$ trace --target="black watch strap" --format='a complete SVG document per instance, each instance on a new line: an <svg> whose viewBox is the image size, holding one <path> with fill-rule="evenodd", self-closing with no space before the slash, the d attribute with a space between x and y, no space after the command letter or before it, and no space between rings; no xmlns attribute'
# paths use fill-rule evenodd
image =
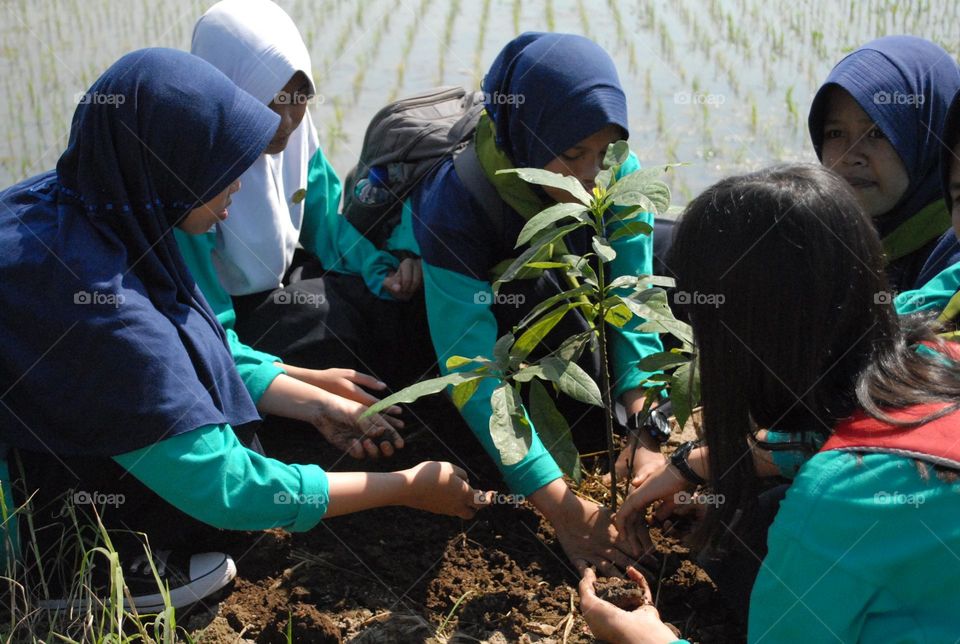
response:
<svg viewBox="0 0 960 644"><path fill-rule="evenodd" d="M690 453L694 448L699 446L698 441L690 441L680 445L670 457L670 464L674 466L688 482L692 483L699 486L707 484L707 481L694 471L690 466L688 459Z"/></svg>

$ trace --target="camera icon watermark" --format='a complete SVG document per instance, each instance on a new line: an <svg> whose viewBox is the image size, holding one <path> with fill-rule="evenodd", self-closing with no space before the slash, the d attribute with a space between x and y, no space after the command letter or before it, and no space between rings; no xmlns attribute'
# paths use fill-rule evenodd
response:
<svg viewBox="0 0 960 644"><path fill-rule="evenodd" d="M678 291L673 294L673 300L676 305L703 305L712 306L717 309L725 303L725 294L720 294L702 293L696 290L692 293L685 291Z"/></svg>
<svg viewBox="0 0 960 644"><path fill-rule="evenodd" d="M117 108L126 102L126 97L122 94L110 94L95 92L79 92L74 95L74 100L77 104L82 105L90 104L97 105L109 105Z"/></svg>
<svg viewBox="0 0 960 644"><path fill-rule="evenodd" d="M709 493L703 494L697 494L686 491L680 491L674 495L673 500L675 505L699 505L717 507L725 503L725 495Z"/></svg>
<svg viewBox="0 0 960 644"><path fill-rule="evenodd" d="M474 495L474 503L478 505L509 505L517 507L524 503L526 499L524 495L512 494L507 494L491 491L476 491Z"/></svg>
<svg viewBox="0 0 960 644"><path fill-rule="evenodd" d="M518 294L506 294L502 293L494 294L489 291L478 291L474 293L473 300L475 304L488 305L512 306L518 308L524 304L526 300L526 296L522 293Z"/></svg>
<svg viewBox="0 0 960 644"><path fill-rule="evenodd" d="M74 493L72 497L74 505L91 505L99 507L106 506L118 507L125 503L125 494L108 494L97 491L89 492L80 490Z"/></svg>
<svg viewBox="0 0 960 644"><path fill-rule="evenodd" d="M281 91L274 97L273 102L279 105L299 105L322 104L325 102L325 97L319 94L311 95L296 92L291 94L285 91Z"/></svg>
<svg viewBox="0 0 960 644"><path fill-rule="evenodd" d="M892 492L880 491L874 495L874 502L879 505L911 505L916 508L925 503L925 495L922 493L913 494L913 493L908 494L897 491Z"/></svg>
<svg viewBox="0 0 960 644"><path fill-rule="evenodd" d="M910 105L918 107L923 106L926 97L922 94L905 93L897 91L893 92L879 91L873 95L873 102L878 105Z"/></svg>
<svg viewBox="0 0 960 644"><path fill-rule="evenodd" d="M125 295L118 293L101 293L97 291L91 292L82 290L73 293L73 303L79 305L87 305L112 306L118 309L125 301Z"/></svg>
<svg viewBox="0 0 960 644"><path fill-rule="evenodd" d="M323 306L327 301L324 294L308 293L296 290L281 290L273 292L273 300L275 304L282 305L291 305L310 306L316 308Z"/></svg>
<svg viewBox="0 0 960 644"><path fill-rule="evenodd" d="M874 293L874 303L880 305L887 305L892 303L894 299L894 295L890 292L884 291L881 291Z"/></svg>
<svg viewBox="0 0 960 644"><path fill-rule="evenodd" d="M291 505L314 506L320 507L328 505L328 497L324 494L308 494L302 493L294 494L284 491L274 493L273 500L274 505Z"/></svg>

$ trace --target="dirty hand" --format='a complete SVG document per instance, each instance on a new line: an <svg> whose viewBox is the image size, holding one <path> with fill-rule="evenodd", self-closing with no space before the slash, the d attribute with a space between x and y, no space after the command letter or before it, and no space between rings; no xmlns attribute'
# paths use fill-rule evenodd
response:
<svg viewBox="0 0 960 644"><path fill-rule="evenodd" d="M630 579L640 585L648 602L632 611L625 611L612 604L597 597L594 588L596 574L592 568L584 567L579 588L581 611L594 636L599 639L618 643L641 644L664 644L676 641L678 637L659 619L659 613L652 603L652 595L645 578L633 567L627 568L627 574Z"/></svg>
<svg viewBox="0 0 960 644"><path fill-rule="evenodd" d="M614 518L616 529L625 534L626 540L632 544L639 544L649 540L646 527L645 510L649 505L658 500L663 500L664 504L658 510L656 519L661 520L669 515L675 505L676 495L693 489L695 486L688 482L679 471L665 461L656 472L641 480L635 478L633 483L636 487L627 497Z"/></svg>
<svg viewBox="0 0 960 644"><path fill-rule="evenodd" d="M457 516L464 519L472 518L482 505L484 493L471 487L466 473L463 469L448 462L427 461L400 472L406 479L406 488L403 505L439 514Z"/></svg>
<svg viewBox="0 0 960 644"><path fill-rule="evenodd" d="M616 461L615 470L618 479L629 478L642 481L660 469L667 460L658 448L654 449L650 446L642 444L635 433L631 433L626 446L621 451ZM602 476L602 483L607 487L610 483L610 474L608 473ZM632 464L632 472L628 472L628 464ZM640 484L632 481L631 486Z"/></svg>
<svg viewBox="0 0 960 644"><path fill-rule="evenodd" d="M387 276L383 281L383 287L391 296L398 300L405 301L411 299L422 286L422 268L420 259L408 258L401 261L396 271Z"/></svg>
<svg viewBox="0 0 960 644"><path fill-rule="evenodd" d="M369 408L355 401L332 394L326 393L322 399L316 400L309 420L331 444L347 453L354 458L361 459L366 456L375 459L381 456L388 457L393 455L396 449L401 449L405 444L393 425L399 419L389 419L379 413L361 419L361 415Z"/></svg>

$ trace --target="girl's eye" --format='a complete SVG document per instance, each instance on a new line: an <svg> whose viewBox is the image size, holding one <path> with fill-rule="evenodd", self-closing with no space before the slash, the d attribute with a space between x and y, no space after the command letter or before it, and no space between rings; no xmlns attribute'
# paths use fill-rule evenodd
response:
<svg viewBox="0 0 960 644"><path fill-rule="evenodd" d="M578 160L582 157L582 153L579 152L574 154L562 153L561 156L564 160L570 161L574 161Z"/></svg>
<svg viewBox="0 0 960 644"><path fill-rule="evenodd" d="M874 126L867 135L871 138L878 139L887 139L886 135L878 127Z"/></svg>
<svg viewBox="0 0 960 644"><path fill-rule="evenodd" d="M838 129L829 129L824 132L824 139L833 139L838 138L842 136L842 132Z"/></svg>

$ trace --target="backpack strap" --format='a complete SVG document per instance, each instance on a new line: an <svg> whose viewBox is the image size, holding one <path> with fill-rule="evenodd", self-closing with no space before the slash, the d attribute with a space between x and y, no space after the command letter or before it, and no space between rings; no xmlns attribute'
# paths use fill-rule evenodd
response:
<svg viewBox="0 0 960 644"><path fill-rule="evenodd" d="M457 174L471 195L479 204L486 220L495 232L497 239L502 239L506 233L506 223L510 210L482 169L476 150L475 144L472 139L466 146L454 155L454 166Z"/></svg>
<svg viewBox="0 0 960 644"><path fill-rule="evenodd" d="M898 427L858 412L853 417L838 424L832 436L825 442L820 451L833 450L892 454L923 461L953 469L960 469L960 409L921 425L911 428ZM942 411L947 405L943 403L919 405L890 413L893 418L904 421L914 420Z"/></svg>

